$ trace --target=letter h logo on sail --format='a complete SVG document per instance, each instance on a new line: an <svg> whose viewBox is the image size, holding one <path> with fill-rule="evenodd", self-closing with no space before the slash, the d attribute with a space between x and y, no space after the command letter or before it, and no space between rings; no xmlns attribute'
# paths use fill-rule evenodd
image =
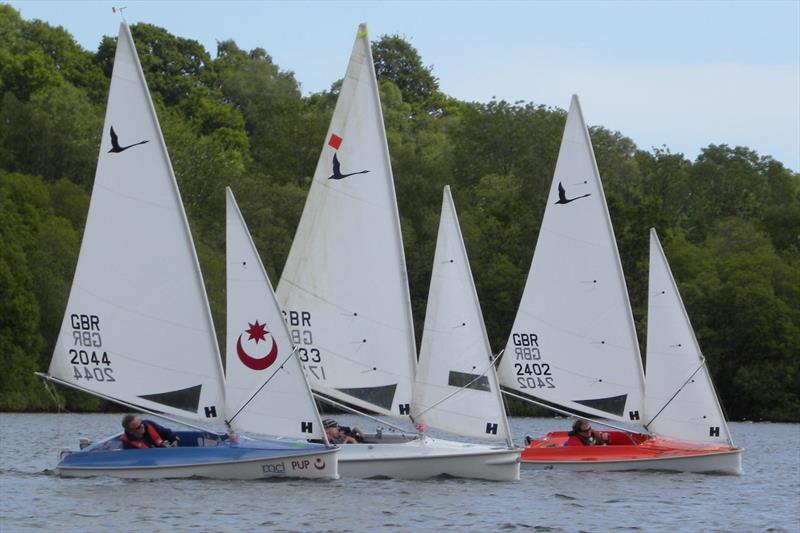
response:
<svg viewBox="0 0 800 533"><path fill-rule="evenodd" d="M217 415L215 406L211 405L213 406L208 406L204 408L206 418L215 418Z"/></svg>
<svg viewBox="0 0 800 533"><path fill-rule="evenodd" d="M718 427L710 427L709 430L709 436L712 437L719 437L720 435L720 428Z"/></svg>
<svg viewBox="0 0 800 533"><path fill-rule="evenodd" d="M409 415L410 413L410 404L406 403L404 404L399 404L399 414L402 415Z"/></svg>
<svg viewBox="0 0 800 533"><path fill-rule="evenodd" d="M496 435L498 430L498 424L496 423L487 422L486 427L486 434L491 434Z"/></svg>
<svg viewBox="0 0 800 533"><path fill-rule="evenodd" d="M637 410L635 411L629 411L629 417L631 421L636 420L640 420L640 418L639 411Z"/></svg>
<svg viewBox="0 0 800 533"><path fill-rule="evenodd" d="M313 433L313 426L312 422L304 421L302 422L301 423L301 432L304 433L309 433L309 434Z"/></svg>

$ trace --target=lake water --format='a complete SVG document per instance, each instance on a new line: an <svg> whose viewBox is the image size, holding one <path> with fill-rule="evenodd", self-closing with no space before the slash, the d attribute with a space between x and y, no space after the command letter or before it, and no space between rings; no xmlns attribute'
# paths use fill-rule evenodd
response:
<svg viewBox="0 0 800 533"><path fill-rule="evenodd" d="M52 474L61 447L76 448L79 437L100 438L117 431L121 415L97 414L0 414L0 532L44 530L75 531L119 531L398 531L429 532L440 531L639 531L800 532L800 424L731 423L735 443L745 448L742 477L662 472L581 473L523 470L520 482L503 483L453 479L418 481L341 479L337 481L244 481L186 480L129 481L110 478L62 479ZM568 426L568 420L514 417L511 422L518 444L524 434L538 435ZM354 417L338 416L339 422L353 424Z"/></svg>

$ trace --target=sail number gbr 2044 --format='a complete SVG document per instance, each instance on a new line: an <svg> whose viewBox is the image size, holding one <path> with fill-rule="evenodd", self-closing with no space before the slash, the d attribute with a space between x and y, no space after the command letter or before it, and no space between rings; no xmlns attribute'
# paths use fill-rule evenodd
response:
<svg viewBox="0 0 800 533"><path fill-rule="evenodd" d="M311 326L311 313L306 311L284 311L285 318L288 325L293 344L297 347L297 355L302 364L313 377L318 380L326 380L326 376L320 351L314 344Z"/></svg>
<svg viewBox="0 0 800 533"><path fill-rule="evenodd" d="M556 388L549 364L541 361L542 358L537 335L533 333L512 333L512 342L514 346L515 362L513 366L518 384L521 389Z"/></svg>
<svg viewBox="0 0 800 533"><path fill-rule="evenodd" d="M102 350L102 339L100 330L99 319L98 315L76 314L70 314L70 323L72 331L73 348L68 349L68 355L73 371L73 376L77 381L82 379L111 382L116 381L114 377L110 359L106 351Z"/></svg>

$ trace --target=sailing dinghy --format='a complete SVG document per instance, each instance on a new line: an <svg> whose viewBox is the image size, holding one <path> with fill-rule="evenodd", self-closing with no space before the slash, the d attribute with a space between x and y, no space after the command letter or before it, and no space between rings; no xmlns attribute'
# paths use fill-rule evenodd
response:
<svg viewBox="0 0 800 533"><path fill-rule="evenodd" d="M514 446L480 306L450 189L447 185L443 192L443 202L433 266L411 412L411 418L415 423L463 436L493 441L499 451L485 450L495 457L496 464L506 464L509 478L519 479L519 448Z"/></svg>
<svg viewBox="0 0 800 533"><path fill-rule="evenodd" d="M64 318L46 379L145 412L186 421L189 425L214 422L226 412L224 378L210 310L193 242L167 151L128 26L122 22L119 33L100 154L78 262ZM281 477L336 478L335 448L294 439L232 438L220 432L201 430L175 431L180 438L179 447L125 450L119 433L62 458L57 468L60 475L70 477L105 475L129 478L202 477L238 479ZM250 430L251 416L260 416L260 397L245 408L232 429ZM283 343L278 352L289 350Z"/></svg>
<svg viewBox="0 0 800 533"><path fill-rule="evenodd" d="M682 415L692 420L699 415L690 401L675 402L650 424L657 406L662 408L672 395L686 395L674 377L669 381L656 382L657 363L648 372L647 388L657 391L646 400L646 388L636 332L616 243L591 143L577 96L573 96L532 264L516 318L499 369L500 382L509 395L551 408L560 413L604 421L614 427L623 424L633 425L634 431L610 431L608 446L564 446L570 435L566 432L554 432L532 441L522 454L523 465L544 468L566 468L578 470L621 470L644 469L740 473L740 449L699 438L688 440L690 432L672 432L676 425L665 422L676 409L684 409ZM649 327L665 327L656 316L649 318ZM725 425L716 422L711 426L721 428Z"/></svg>
<svg viewBox="0 0 800 533"><path fill-rule="evenodd" d="M276 291L313 391L327 401L410 422L416 367L416 352L407 277L397 205L376 76L365 24L358 29L348 66L293 244ZM417 434L384 432L368 435L364 444L343 444L339 457L339 473L345 477L387 477L419 479L443 475L506 480L518 477L517 451L490 446L438 440Z"/></svg>

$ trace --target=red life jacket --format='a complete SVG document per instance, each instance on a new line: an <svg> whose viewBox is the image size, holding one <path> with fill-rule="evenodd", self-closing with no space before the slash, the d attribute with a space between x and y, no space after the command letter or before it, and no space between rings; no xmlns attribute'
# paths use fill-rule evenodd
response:
<svg viewBox="0 0 800 533"><path fill-rule="evenodd" d="M164 442L157 430L152 426L148 424L145 424L146 431L157 448L158 447L163 447ZM125 432L121 439L130 445L137 448L151 448L144 439L131 440L127 432Z"/></svg>

